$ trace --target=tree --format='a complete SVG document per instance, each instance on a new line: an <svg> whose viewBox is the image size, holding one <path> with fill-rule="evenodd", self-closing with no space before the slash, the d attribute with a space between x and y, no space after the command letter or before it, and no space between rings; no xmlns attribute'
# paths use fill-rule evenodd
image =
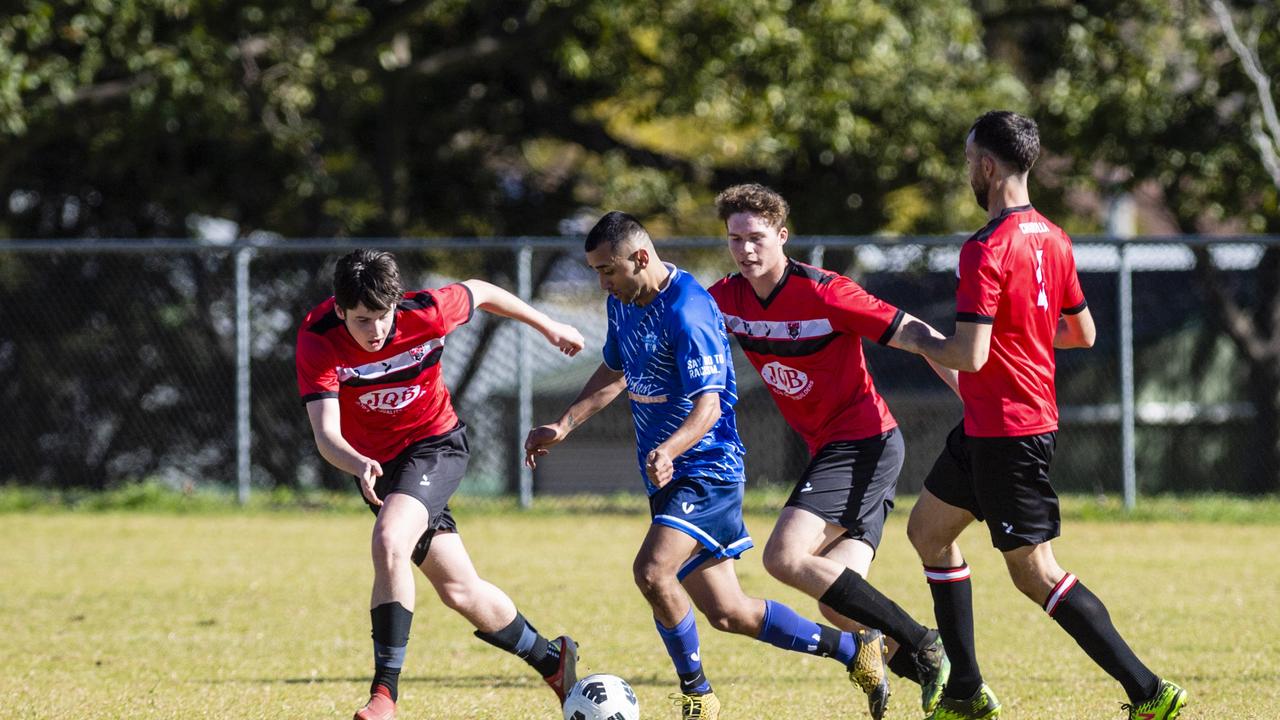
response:
<svg viewBox="0 0 1280 720"><path fill-rule="evenodd" d="M28 0L0 26L0 197L6 198L0 235L11 237L185 237L197 217L226 218L241 235L266 231L286 237L552 234L581 208L626 208L644 217L657 233L719 232L709 200L725 184L747 179L771 182L792 196L803 232L948 230L959 216L977 222L961 181L957 150L969 120L985 107L1025 99L1018 81L986 60L976 16L957 0L822 2L796 6L782 0L640 3L607 1L317 0L258 3ZM24 357L3 385L9 405L40 412L56 397L56 411L21 423L12 439L20 448L57 447L64 458L52 482L101 485L146 473L176 457L205 457L211 472L227 460L198 441L226 435L225 398L202 397L193 385L221 385L230 374L231 337L209 310L227 305L226 268L192 253L87 271L99 258L48 266L40 260L0 258L0 306L5 314L0 358ZM283 484L307 447L274 421L303 422L287 379L288 354L268 349L255 356L256 370L275 381L254 391L268 413L255 413L256 455ZM292 318L314 290L313 274L258 261L274 280L261 296ZM29 319L71 282L87 307L57 318L63 325L50 335ZM145 432L148 417L119 399L166 397L164 452ZM502 281L506 263L454 252L443 263ZM64 386L61 378L88 365L99 369L95 384ZM40 454L26 451L14 477L44 467ZM61 357L74 364L56 374L29 358ZM132 352L154 358L158 366L143 374L128 361ZM165 348L201 358L198 373ZM155 315L181 321L150 324Z"/></svg>
<svg viewBox="0 0 1280 720"><path fill-rule="evenodd" d="M1123 0L1119 2L1075 2L988 0L979 4L992 53L1016 66L1031 91L1049 153L1037 178L1058 191L1045 200L1066 212L1074 194L1139 193L1163 209L1169 224L1181 233L1279 232L1278 187L1257 161L1255 107L1261 104L1258 88L1238 66L1217 21L1198 0ZM1270 246L1259 263L1251 292L1214 269L1209 249L1196 248L1197 273L1220 331L1231 337L1250 369L1248 395L1258 409L1258 432L1264 451L1248 459L1255 464L1247 470L1248 489L1262 493L1280 488L1280 375L1273 346L1280 334L1280 248ZM1259 66L1280 67L1280 7L1261 3L1251 11ZM1076 229L1099 231L1099 220L1075 214Z"/></svg>

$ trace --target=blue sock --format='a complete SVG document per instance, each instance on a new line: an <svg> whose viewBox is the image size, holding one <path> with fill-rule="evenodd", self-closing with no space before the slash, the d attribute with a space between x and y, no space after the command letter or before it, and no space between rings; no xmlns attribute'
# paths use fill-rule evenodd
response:
<svg viewBox="0 0 1280 720"><path fill-rule="evenodd" d="M857 642L853 635L803 618L786 605L766 599L765 613L758 639L780 648L823 657L830 657L847 666L852 660L857 650Z"/></svg>
<svg viewBox="0 0 1280 720"><path fill-rule="evenodd" d="M655 624L680 679L681 691L686 694L704 694L711 691L711 686L702 669L698 635L692 608L688 613L674 628L667 628L655 620Z"/></svg>

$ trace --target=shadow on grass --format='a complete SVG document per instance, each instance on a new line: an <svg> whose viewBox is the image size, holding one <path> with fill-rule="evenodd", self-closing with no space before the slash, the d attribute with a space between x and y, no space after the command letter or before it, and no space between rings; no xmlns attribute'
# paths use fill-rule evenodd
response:
<svg viewBox="0 0 1280 720"><path fill-rule="evenodd" d="M402 685L418 685L436 687L463 688L509 688L542 687L534 678L490 675L443 675L427 677L401 676L398 682ZM225 679L196 681L196 684L221 685L248 684L281 684L290 685L368 683L371 676L351 677L318 677ZM626 679L633 686L663 686L672 685L675 681L669 678L654 676L642 676Z"/></svg>

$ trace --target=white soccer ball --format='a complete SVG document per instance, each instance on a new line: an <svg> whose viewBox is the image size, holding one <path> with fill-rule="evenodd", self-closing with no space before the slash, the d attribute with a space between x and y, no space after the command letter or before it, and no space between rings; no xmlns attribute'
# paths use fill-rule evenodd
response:
<svg viewBox="0 0 1280 720"><path fill-rule="evenodd" d="M578 681L567 694L563 709L565 720L640 720L639 706L634 691L626 681L614 675L606 674L593 674Z"/></svg>

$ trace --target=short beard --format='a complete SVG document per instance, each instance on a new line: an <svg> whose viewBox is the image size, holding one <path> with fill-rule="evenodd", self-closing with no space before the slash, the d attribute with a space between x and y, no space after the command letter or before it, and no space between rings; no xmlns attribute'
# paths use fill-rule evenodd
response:
<svg viewBox="0 0 1280 720"><path fill-rule="evenodd" d="M977 202L981 208L986 212L989 208L989 192L990 186L982 187L980 188L975 182L971 180L971 188L974 193Z"/></svg>

